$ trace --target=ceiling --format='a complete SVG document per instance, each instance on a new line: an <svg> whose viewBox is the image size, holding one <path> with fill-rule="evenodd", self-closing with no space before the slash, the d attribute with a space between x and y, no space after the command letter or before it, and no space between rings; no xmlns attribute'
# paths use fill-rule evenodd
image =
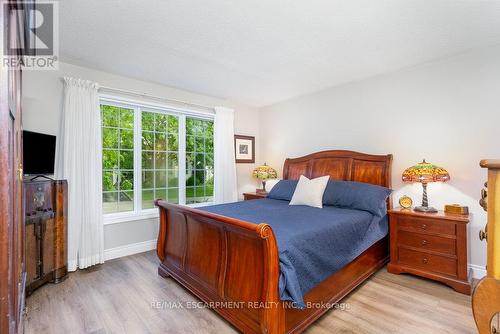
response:
<svg viewBox="0 0 500 334"><path fill-rule="evenodd" d="M60 47L62 60L148 81L154 82L199 93L233 100L255 106L263 106L344 83L407 67L481 47L500 43L500 1L466 0L209 0L85 0L60 0Z"/></svg>

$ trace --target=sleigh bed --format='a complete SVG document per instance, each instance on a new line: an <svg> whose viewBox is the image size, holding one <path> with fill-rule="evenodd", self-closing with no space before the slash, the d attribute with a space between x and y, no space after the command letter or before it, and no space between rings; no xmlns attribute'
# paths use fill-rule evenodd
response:
<svg viewBox="0 0 500 334"><path fill-rule="evenodd" d="M300 310L289 302L281 300L279 291L280 275L280 263L278 246L273 229L265 222L258 224L188 207L171 204L158 199L155 203L160 209L160 224L157 253L161 262L158 269L160 276L171 277L188 289L242 332L247 333L300 333L345 296L386 264L388 260L388 241L386 236L370 246L353 260L304 294L303 299L307 305L314 305ZM295 180L302 175L312 178L327 175L333 180L355 181L390 187L392 155L370 155L351 151L331 150L311 154L303 157L285 160L282 179Z"/></svg>

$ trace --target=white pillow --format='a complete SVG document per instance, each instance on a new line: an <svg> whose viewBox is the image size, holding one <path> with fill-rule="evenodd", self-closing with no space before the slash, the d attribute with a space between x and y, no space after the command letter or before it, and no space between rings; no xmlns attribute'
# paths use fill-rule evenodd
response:
<svg viewBox="0 0 500 334"><path fill-rule="evenodd" d="M281 179L270 179L266 181L266 192L270 192L272 189Z"/></svg>
<svg viewBox="0 0 500 334"><path fill-rule="evenodd" d="M313 207L322 208L322 204L323 195L329 180L329 176L324 176L309 180L306 176L301 175L289 205L305 205Z"/></svg>

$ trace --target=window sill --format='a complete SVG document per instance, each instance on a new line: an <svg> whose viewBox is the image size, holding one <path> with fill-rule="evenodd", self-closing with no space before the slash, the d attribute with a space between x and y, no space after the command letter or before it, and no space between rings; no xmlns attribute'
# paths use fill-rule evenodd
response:
<svg viewBox="0 0 500 334"><path fill-rule="evenodd" d="M137 212L128 212L108 214L104 215L104 225L108 225L115 224L124 223L143 220L159 218L159 212L157 208L145 210L141 212L135 213ZM186 206L194 208L198 208L206 206L213 205L213 202L207 202L203 203L188 204L184 206Z"/></svg>
<svg viewBox="0 0 500 334"><path fill-rule="evenodd" d="M201 203L187 204L186 206L193 208L199 208L201 207L213 205L213 202L205 202Z"/></svg>
<svg viewBox="0 0 500 334"><path fill-rule="evenodd" d="M144 220L157 218L159 217L159 213L157 209L150 209L152 210L147 210L138 213L132 212L121 213L104 215L104 225L116 224Z"/></svg>

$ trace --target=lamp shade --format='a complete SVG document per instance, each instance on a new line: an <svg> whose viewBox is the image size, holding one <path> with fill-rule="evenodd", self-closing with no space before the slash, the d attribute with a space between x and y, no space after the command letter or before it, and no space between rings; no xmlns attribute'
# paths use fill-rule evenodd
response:
<svg viewBox="0 0 500 334"><path fill-rule="evenodd" d="M418 182L422 183L439 182L444 182L449 180L450 176L447 171L443 168L432 164L425 161L425 158L424 161L413 166L408 168L403 172L402 177L403 182Z"/></svg>
<svg viewBox="0 0 500 334"><path fill-rule="evenodd" d="M265 164L263 165L258 167L253 170L253 177L254 177L260 180L264 180L273 179L277 178L277 174L276 170L271 167Z"/></svg>

